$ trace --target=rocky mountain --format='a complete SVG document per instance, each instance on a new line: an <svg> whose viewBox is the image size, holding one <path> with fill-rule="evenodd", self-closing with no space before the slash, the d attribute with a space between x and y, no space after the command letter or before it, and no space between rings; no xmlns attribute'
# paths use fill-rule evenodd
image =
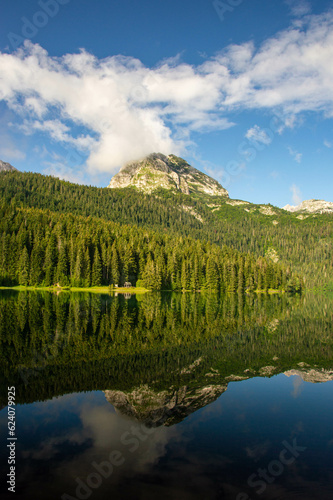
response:
<svg viewBox="0 0 333 500"><path fill-rule="evenodd" d="M185 160L174 155L166 156L160 153L154 153L139 161L130 162L122 167L118 174L113 177L108 187L111 188L122 188L132 186L143 192L150 193L159 188L163 188L171 190L180 191L186 194L203 193L213 196L219 196L228 198L228 192L217 181L188 164Z"/></svg>
<svg viewBox="0 0 333 500"><path fill-rule="evenodd" d="M316 383L321 383L333 380L333 370L318 369L310 368L304 368L304 363L301 363L303 369L293 369L286 372L284 374L289 377L295 375L300 376L305 382Z"/></svg>
<svg viewBox="0 0 333 500"><path fill-rule="evenodd" d="M104 391L107 401L113 405L118 412L144 424L148 427L166 426L170 426L183 420L190 414L216 400L227 388L227 384L223 385L211 385L192 389L185 385L179 388L170 388L170 390L156 392L147 385L140 386L131 391L126 393L121 391L108 390Z"/></svg>
<svg viewBox="0 0 333 500"><path fill-rule="evenodd" d="M314 383L323 383L333 380L333 371L317 367L313 367L301 361L296 368L284 372L277 366L264 366L257 371L246 369L243 376L232 375L220 379L217 370L205 375L216 376L218 380L213 383L191 387L184 385L177 387L172 386L166 390L158 391L146 384L141 385L125 392L118 390L104 390L106 400L113 405L116 411L149 427L170 426L180 422L192 413L213 402L223 394L227 389L229 382L241 381L255 376L268 377L281 373L288 377L296 375L301 377L305 382ZM191 372L182 370L182 374ZM278 357L273 359L277 361Z"/></svg>
<svg viewBox="0 0 333 500"><path fill-rule="evenodd" d="M312 200L307 200L296 206L287 205L283 207L283 209L292 212L298 212L301 214L314 214L333 213L333 202L328 202L323 200L319 200L311 199Z"/></svg>
<svg viewBox="0 0 333 500"><path fill-rule="evenodd" d="M10 164L1 160L0 161L0 172L3 171L17 171L17 169Z"/></svg>

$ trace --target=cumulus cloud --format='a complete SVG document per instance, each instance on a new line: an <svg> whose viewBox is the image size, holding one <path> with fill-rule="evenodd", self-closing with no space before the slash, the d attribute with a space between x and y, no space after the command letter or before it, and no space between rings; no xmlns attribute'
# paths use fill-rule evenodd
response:
<svg viewBox="0 0 333 500"><path fill-rule="evenodd" d="M290 191L292 192L292 200L295 206L298 206L302 201L301 192L299 187L294 184L290 187Z"/></svg>
<svg viewBox="0 0 333 500"><path fill-rule="evenodd" d="M266 145L268 145L272 142L272 138L268 135L266 131L262 129L257 125L255 125L255 126L249 129L246 134L245 137L251 141L259 143Z"/></svg>
<svg viewBox="0 0 333 500"><path fill-rule="evenodd" d="M297 152L297 151L290 147L288 147L288 149L289 153L297 163L301 163L302 157L303 156L302 153Z"/></svg>
<svg viewBox="0 0 333 500"><path fill-rule="evenodd" d="M309 1L307 0L286 0L286 3L289 7L292 15L298 17L300 17L309 14L311 11L311 5Z"/></svg>
<svg viewBox="0 0 333 500"><path fill-rule="evenodd" d="M285 118L285 127L292 126L297 116L304 111L322 112L326 117L333 117L333 65L333 12L328 12L319 16L311 15L302 18L288 29L267 40L258 48L252 42L239 45L231 45L213 57L196 66L182 62L180 56L163 62L151 69L134 57L116 56L99 59L85 51L53 58L41 47L28 41L13 54L0 53L0 97L17 116L21 128L27 135L36 132L48 134L53 141L70 146L85 154L90 172L115 172L124 162L155 152L182 154L192 144L191 133L226 129L234 125L232 118L234 112L241 110L270 110ZM254 126L249 133L267 143L268 138Z"/></svg>
<svg viewBox="0 0 333 500"><path fill-rule="evenodd" d="M10 160L10 161L21 160L25 159L26 156L24 152L21 151L14 146L10 145L5 145L0 139L0 158L4 158Z"/></svg>

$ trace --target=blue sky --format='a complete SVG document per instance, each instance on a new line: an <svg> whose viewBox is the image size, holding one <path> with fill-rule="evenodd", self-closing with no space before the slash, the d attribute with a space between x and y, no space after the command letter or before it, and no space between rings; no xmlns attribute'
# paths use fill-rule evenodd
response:
<svg viewBox="0 0 333 500"><path fill-rule="evenodd" d="M173 0L162 3L150 0L135 1L49 0L14 0L2 4L0 22L0 159L8 161L20 169L54 175L74 182L105 186L124 163L153 152L172 153L182 156L194 166L220 181L232 197L258 203L270 203L279 206L312 198L332 201L333 117L333 11L330 1L290 0Z"/></svg>

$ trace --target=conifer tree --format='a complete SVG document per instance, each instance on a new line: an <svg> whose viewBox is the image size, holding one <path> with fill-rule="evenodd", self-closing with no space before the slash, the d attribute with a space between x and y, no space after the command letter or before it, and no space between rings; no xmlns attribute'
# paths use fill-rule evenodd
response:
<svg viewBox="0 0 333 500"><path fill-rule="evenodd" d="M95 250L91 276L91 286L101 286L102 284L102 269L101 260L98 248L96 246Z"/></svg>
<svg viewBox="0 0 333 500"><path fill-rule="evenodd" d="M35 242L31 253L30 260L30 284L34 286L42 284L44 276L43 263L44 265L44 253L39 242Z"/></svg>
<svg viewBox="0 0 333 500"><path fill-rule="evenodd" d="M91 285L91 264L89 251L88 247L85 251L84 255L83 266L83 286L86 287L90 287Z"/></svg>
<svg viewBox="0 0 333 500"><path fill-rule="evenodd" d="M111 266L111 281L115 286L115 284L119 284L120 273L119 272L119 262L117 250L115 246L113 245L112 249Z"/></svg>
<svg viewBox="0 0 333 500"><path fill-rule="evenodd" d="M58 250L57 249L57 242L55 234L52 232L49 238L46 249L45 253L44 270L45 275L44 282L46 286L52 286L54 283L56 278L55 274L57 263Z"/></svg>
<svg viewBox="0 0 333 500"><path fill-rule="evenodd" d="M72 285L78 287L83 286L84 278L84 250L81 245L78 250L75 263L74 272L72 279Z"/></svg>
<svg viewBox="0 0 333 500"><path fill-rule="evenodd" d="M57 270L57 282L62 286L66 286L69 284L68 273L68 262L67 253L64 242L60 241L59 257L58 261Z"/></svg>
<svg viewBox="0 0 333 500"><path fill-rule="evenodd" d="M18 270L19 284L24 286L28 286L29 282L29 257L28 252L26 246L24 246L22 251L20 257L18 265Z"/></svg>

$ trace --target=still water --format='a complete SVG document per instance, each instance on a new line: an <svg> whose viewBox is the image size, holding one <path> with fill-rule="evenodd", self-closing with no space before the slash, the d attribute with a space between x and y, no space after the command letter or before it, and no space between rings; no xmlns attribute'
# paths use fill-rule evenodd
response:
<svg viewBox="0 0 333 500"><path fill-rule="evenodd" d="M0 454L1 498L52 499L72 500L77 499L225 499L229 500L270 499L333 499L333 299L327 295L279 296L224 296L193 294L149 294L131 297L68 293L7 292L0 292L0 324L1 362L0 411L1 445ZM15 495L7 490L8 458L8 388L13 386L16 398Z"/></svg>

